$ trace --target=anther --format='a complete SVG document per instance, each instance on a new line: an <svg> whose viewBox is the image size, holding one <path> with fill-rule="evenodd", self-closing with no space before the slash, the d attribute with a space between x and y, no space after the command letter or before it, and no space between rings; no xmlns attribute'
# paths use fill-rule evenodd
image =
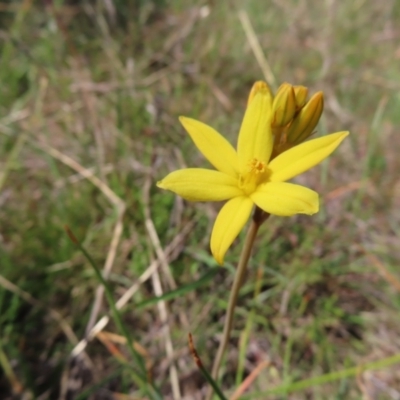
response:
<svg viewBox="0 0 400 400"><path fill-rule="evenodd" d="M254 159L249 162L249 172L254 172L255 174L264 173L265 171L265 163L254 158Z"/></svg>

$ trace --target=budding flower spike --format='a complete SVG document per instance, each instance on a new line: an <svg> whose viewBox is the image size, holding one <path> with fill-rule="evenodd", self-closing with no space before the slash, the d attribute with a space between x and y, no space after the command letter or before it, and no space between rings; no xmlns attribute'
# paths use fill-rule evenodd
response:
<svg viewBox="0 0 400 400"><path fill-rule="evenodd" d="M266 83L257 81L250 94L248 104L239 133L236 150L224 137L208 125L188 117L180 117L180 121L200 151L216 170L197 168L190 168L174 171L157 183L158 187L171 191L190 201L227 201L218 214L211 234L211 251L217 262L222 265L226 252L246 223L255 205L266 213L281 216L291 216L297 214L313 214L319 211L319 198L316 192L303 186L286 182L318 164L330 155L348 134L348 132L339 132L298 144L309 136L317 123L320 115L321 102L306 103L307 89L303 87L293 87L287 84L278 93L274 100Z"/></svg>

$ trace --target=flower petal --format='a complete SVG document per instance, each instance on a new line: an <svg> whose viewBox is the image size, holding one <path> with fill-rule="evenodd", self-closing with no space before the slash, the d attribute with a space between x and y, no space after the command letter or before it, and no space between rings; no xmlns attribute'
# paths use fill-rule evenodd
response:
<svg viewBox="0 0 400 400"><path fill-rule="evenodd" d="M283 216L291 216L299 213L311 215L319 211L319 200L318 195L315 191L299 185L283 182L269 182L259 186L256 191L250 196L256 205L266 212L274 215Z"/></svg>
<svg viewBox="0 0 400 400"><path fill-rule="evenodd" d="M251 101L246 110L239 134L237 148L240 166L241 170L245 169L249 161L255 158L260 161L268 163L272 150L273 142L273 138L270 125L272 116L272 98L268 88L263 86L258 88L254 97Z"/></svg>
<svg viewBox="0 0 400 400"><path fill-rule="evenodd" d="M218 171L196 168L189 168L175 171L166 176L163 180L157 182L157 186L171 191L190 201L220 201L243 195L243 192L238 188L236 179L224 173Z"/></svg>
<svg viewBox="0 0 400 400"><path fill-rule="evenodd" d="M270 162L268 166L271 173L270 178L270 182L282 182L290 179L302 173L318 164L330 155L350 132L339 132L315 139L314 139L296 146L284 152Z"/></svg>
<svg viewBox="0 0 400 400"><path fill-rule="evenodd" d="M220 211L215 222L212 232L211 239L211 250L213 255L217 262L221 265L223 264L224 256L226 252L243 227L246 223L252 210L253 204L252 200L248 197L242 196L240 197L236 197L227 202Z"/></svg>
<svg viewBox="0 0 400 400"><path fill-rule="evenodd" d="M179 117L180 121L190 136L197 147L208 161L218 170L234 177L237 176L238 170L238 158L235 150L231 144L221 135L211 127L199 121L185 117Z"/></svg>

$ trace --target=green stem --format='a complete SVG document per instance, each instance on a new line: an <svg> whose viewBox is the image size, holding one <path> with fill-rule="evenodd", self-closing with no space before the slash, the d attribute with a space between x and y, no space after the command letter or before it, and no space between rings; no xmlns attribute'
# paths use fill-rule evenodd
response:
<svg viewBox="0 0 400 400"><path fill-rule="evenodd" d="M251 252L257 232L262 222L268 218L269 214L265 214L262 210L256 208L250 226L248 230L243 248L240 257L233 284L231 290L228 305L226 312L223 332L222 337L213 366L211 375L213 379L217 381L219 370L224 354L226 348L229 341L233 322L234 313L240 288L241 288L246 271ZM206 398L207 400L211 400L213 393L213 388L210 388Z"/></svg>
<svg viewBox="0 0 400 400"><path fill-rule="evenodd" d="M221 400L227 400L227 399L222 392L218 385L215 381L203 366L201 366L200 369L203 374L205 378L210 384L212 388L213 392L211 393L215 392L219 398Z"/></svg>

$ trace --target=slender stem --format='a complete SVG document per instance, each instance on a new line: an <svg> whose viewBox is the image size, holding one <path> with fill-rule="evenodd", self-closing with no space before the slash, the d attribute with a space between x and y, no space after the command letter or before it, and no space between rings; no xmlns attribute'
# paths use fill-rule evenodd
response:
<svg viewBox="0 0 400 400"><path fill-rule="evenodd" d="M239 292L243 282L251 252L257 232L261 224L269 216L256 207L250 226L248 230L243 248L240 257L233 284L231 290L225 318L224 327L222 337L213 366L211 375L214 380L218 380L218 373L224 354L227 345L229 341L233 322L233 318ZM207 400L211 400L213 393L213 388L210 388L206 398Z"/></svg>

